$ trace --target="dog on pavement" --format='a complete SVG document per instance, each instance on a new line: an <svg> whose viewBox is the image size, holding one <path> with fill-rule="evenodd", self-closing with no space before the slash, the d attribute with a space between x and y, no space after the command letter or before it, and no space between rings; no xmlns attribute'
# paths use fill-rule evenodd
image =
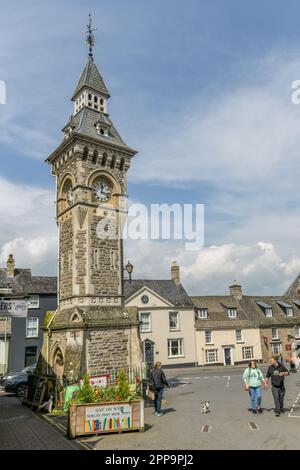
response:
<svg viewBox="0 0 300 470"><path fill-rule="evenodd" d="M204 401L202 402L201 403L201 412L202 414L206 414L206 413L210 412L210 402L208 401Z"/></svg>

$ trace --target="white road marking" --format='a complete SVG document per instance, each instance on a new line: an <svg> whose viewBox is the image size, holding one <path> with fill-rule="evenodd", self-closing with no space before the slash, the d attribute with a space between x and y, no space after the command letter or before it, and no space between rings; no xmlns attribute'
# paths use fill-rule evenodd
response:
<svg viewBox="0 0 300 470"><path fill-rule="evenodd" d="M300 416L292 416L292 414L300 398L300 393L299 393L288 415L288 417L300 418Z"/></svg>
<svg viewBox="0 0 300 470"><path fill-rule="evenodd" d="M230 378L232 377L228 376L228 381L227 379L226 387L228 388L230 384Z"/></svg>

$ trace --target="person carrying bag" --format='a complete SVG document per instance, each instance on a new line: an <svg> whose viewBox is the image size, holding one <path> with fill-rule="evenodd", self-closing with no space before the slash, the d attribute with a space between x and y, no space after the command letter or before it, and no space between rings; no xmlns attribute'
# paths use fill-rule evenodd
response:
<svg viewBox="0 0 300 470"><path fill-rule="evenodd" d="M251 402L251 408L253 413L257 414L262 413L261 403L262 399L262 385L266 386L265 385L265 380L263 375L261 371L257 368L257 364L255 360L249 362L248 366L245 370L243 374L243 379L245 383L245 389L249 394Z"/></svg>

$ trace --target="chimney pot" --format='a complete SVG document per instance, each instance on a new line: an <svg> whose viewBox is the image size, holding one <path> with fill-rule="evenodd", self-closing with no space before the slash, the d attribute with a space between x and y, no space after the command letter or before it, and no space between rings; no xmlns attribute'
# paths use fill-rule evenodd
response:
<svg viewBox="0 0 300 470"><path fill-rule="evenodd" d="M173 261L171 267L171 277L173 281L177 284L181 283L180 282L180 268L176 261Z"/></svg>
<svg viewBox="0 0 300 470"><path fill-rule="evenodd" d="M7 266L6 273L7 277L14 277L15 261L13 257L13 254L10 254L7 261Z"/></svg>
<svg viewBox="0 0 300 470"><path fill-rule="evenodd" d="M239 300L241 300L243 296L242 291L242 286L238 284L236 280L235 280L231 286L229 287L230 295L234 297Z"/></svg>

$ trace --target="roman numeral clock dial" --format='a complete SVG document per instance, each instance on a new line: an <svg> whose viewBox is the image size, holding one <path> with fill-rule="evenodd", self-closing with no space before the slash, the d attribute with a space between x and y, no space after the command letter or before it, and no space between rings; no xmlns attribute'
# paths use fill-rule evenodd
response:
<svg viewBox="0 0 300 470"><path fill-rule="evenodd" d="M109 185L103 180L97 180L93 185L93 193L97 200L103 202L104 202L108 201L111 197L111 189Z"/></svg>

